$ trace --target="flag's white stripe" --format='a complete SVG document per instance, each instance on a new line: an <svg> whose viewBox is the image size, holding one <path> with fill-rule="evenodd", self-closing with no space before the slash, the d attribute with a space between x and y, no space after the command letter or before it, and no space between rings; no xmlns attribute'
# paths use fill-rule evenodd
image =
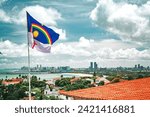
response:
<svg viewBox="0 0 150 117"><path fill-rule="evenodd" d="M38 41L33 39L33 34L30 32L28 32L29 46L32 47L35 40L36 44L35 47L33 48L35 48L39 51L45 53L50 53L51 49L51 48L50 44L44 44Z"/></svg>
<svg viewBox="0 0 150 117"><path fill-rule="evenodd" d="M35 48L39 51L46 53L50 53L51 48L50 45L46 44L42 44L42 43L36 40L35 41L37 45L35 45Z"/></svg>

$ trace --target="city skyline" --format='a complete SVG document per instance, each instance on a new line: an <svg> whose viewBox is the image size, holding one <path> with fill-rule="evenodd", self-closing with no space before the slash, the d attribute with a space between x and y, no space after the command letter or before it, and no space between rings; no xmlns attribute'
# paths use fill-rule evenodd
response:
<svg viewBox="0 0 150 117"><path fill-rule="evenodd" d="M35 69L50 68L57 68L57 69L65 67L70 69L71 68L75 68L71 66L60 65L62 66L43 66L40 64L38 64L34 66L31 66L31 69ZM96 63L98 62L90 62L88 65L88 67L82 67L82 66L78 69L83 69L81 68L92 70L90 71L94 71L100 68L108 68L106 67L102 67L98 64ZM121 68L119 67L126 68L132 68L139 69L148 68L149 70L150 66L144 66L140 64L135 64L134 66L130 67L124 67L120 66L116 67L107 67L110 68ZM28 71L28 67L26 66L22 66L21 69L24 68L26 68Z"/></svg>
<svg viewBox="0 0 150 117"><path fill-rule="evenodd" d="M43 66L70 66L76 68L86 67L88 68L91 61L95 62L101 67L132 67L137 64L141 64L143 66L150 66L150 48L149 44L150 30L150 19L147 17L150 17L150 13L149 9L150 5L150 0L134 0L104 0L106 1L98 0L78 0L74 1L66 0L59 1L61 0L31 0L20 1L18 0L14 1L10 0L4 0L0 2L0 30L1 28L0 37L0 64L1 68L19 68L23 66L27 66L27 37L26 16L25 11L27 11L34 17L39 21L48 26L52 28L60 34L60 39L52 46L52 50L50 54L44 54L37 51L31 49L31 66L36 66L34 65L40 64Z"/></svg>

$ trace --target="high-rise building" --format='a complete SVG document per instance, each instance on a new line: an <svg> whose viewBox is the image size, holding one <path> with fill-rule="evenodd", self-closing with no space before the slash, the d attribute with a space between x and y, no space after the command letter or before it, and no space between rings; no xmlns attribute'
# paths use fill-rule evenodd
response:
<svg viewBox="0 0 150 117"><path fill-rule="evenodd" d="M135 69L137 69L137 65L135 65Z"/></svg>
<svg viewBox="0 0 150 117"><path fill-rule="evenodd" d="M42 65L40 65L40 69L42 69Z"/></svg>
<svg viewBox="0 0 150 117"><path fill-rule="evenodd" d="M39 65L37 65L37 70L39 67Z"/></svg>
<svg viewBox="0 0 150 117"><path fill-rule="evenodd" d="M139 63L138 65L138 69L142 68L141 67Z"/></svg>
<svg viewBox="0 0 150 117"><path fill-rule="evenodd" d="M97 71L98 66L96 62L94 62L94 71Z"/></svg>
<svg viewBox="0 0 150 117"><path fill-rule="evenodd" d="M91 72L93 72L93 62L90 62L90 67L89 67Z"/></svg>

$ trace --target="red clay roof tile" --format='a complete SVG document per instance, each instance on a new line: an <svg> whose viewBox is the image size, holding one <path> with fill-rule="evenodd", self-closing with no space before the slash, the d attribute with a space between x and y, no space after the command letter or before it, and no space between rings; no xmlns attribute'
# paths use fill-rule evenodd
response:
<svg viewBox="0 0 150 117"><path fill-rule="evenodd" d="M138 80L126 81L117 83L101 86L95 87L84 89L77 90L71 91L62 91L61 89L60 94L61 94L72 97L79 99L86 99L103 100L101 99L108 100L150 100L150 76L149 78L137 79Z"/></svg>

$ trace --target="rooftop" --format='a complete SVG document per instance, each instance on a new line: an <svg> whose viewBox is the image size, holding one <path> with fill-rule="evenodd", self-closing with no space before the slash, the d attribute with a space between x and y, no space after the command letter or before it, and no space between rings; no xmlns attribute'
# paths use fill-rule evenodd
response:
<svg viewBox="0 0 150 117"><path fill-rule="evenodd" d="M7 85L14 84L18 84L24 80L20 78L11 78L13 79L5 80L3 81L2 84Z"/></svg>
<svg viewBox="0 0 150 117"><path fill-rule="evenodd" d="M139 79L135 80L127 81L125 81L117 83L110 84L102 86L95 87L84 89L77 90L71 91L67 91L61 90L59 93L63 95L70 96L68 97L73 97L75 99L81 99L98 100L150 100L150 77L147 78Z"/></svg>

